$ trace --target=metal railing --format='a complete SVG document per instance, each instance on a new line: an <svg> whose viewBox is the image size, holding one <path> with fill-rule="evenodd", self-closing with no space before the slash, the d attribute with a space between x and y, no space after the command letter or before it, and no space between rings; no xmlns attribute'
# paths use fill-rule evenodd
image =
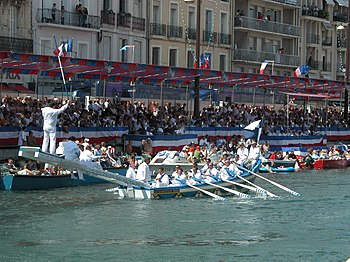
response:
<svg viewBox="0 0 350 262"><path fill-rule="evenodd" d="M318 70L325 71L329 72L332 71L332 64L329 62L325 62L314 60L312 61L308 61L308 65L311 70Z"/></svg>
<svg viewBox="0 0 350 262"><path fill-rule="evenodd" d="M231 45L231 34L219 33L218 36L218 43L224 45Z"/></svg>
<svg viewBox="0 0 350 262"><path fill-rule="evenodd" d="M65 11L63 12L59 10L53 13L51 8L47 8L43 9L37 9L36 17L36 21L39 23L62 24L60 25L82 27L96 29L101 29L101 20L99 16L90 15L86 15L81 13L77 13Z"/></svg>
<svg viewBox="0 0 350 262"><path fill-rule="evenodd" d="M268 52L259 51L243 49L235 49L234 52L234 60L239 60L255 62L260 62L266 60L276 61L274 62L277 64L292 65L294 66L300 64L300 57L291 55Z"/></svg>
<svg viewBox="0 0 350 262"><path fill-rule="evenodd" d="M0 36L0 50L6 51L21 52L32 53L33 51L33 40L29 39L17 38Z"/></svg>
<svg viewBox="0 0 350 262"><path fill-rule="evenodd" d="M151 35L166 36L166 26L165 24L151 23L150 26Z"/></svg>
<svg viewBox="0 0 350 262"><path fill-rule="evenodd" d="M203 31L203 42L206 42L210 44L214 44L217 43L217 32L209 31Z"/></svg>
<svg viewBox="0 0 350 262"><path fill-rule="evenodd" d="M196 29L192 28L187 28L187 35L188 39L193 40L197 39L196 38Z"/></svg>
<svg viewBox="0 0 350 262"><path fill-rule="evenodd" d="M113 11L105 10L101 10L101 19L103 24L115 25L115 13Z"/></svg>
<svg viewBox="0 0 350 262"><path fill-rule="evenodd" d="M178 38L182 38L183 36L183 28L179 26L171 25L167 25L167 34L168 38L173 38L171 37Z"/></svg>
<svg viewBox="0 0 350 262"><path fill-rule="evenodd" d="M244 16L236 16L234 20L234 23L235 27L240 27L258 30L277 33L282 34L294 36L300 36L300 27L289 24L279 23L267 20L252 18Z"/></svg>
<svg viewBox="0 0 350 262"><path fill-rule="evenodd" d="M131 14L129 13L118 13L117 16L117 26L124 27L130 27L131 25Z"/></svg>
<svg viewBox="0 0 350 262"><path fill-rule="evenodd" d="M135 29L142 31L145 31L145 25L146 21L145 18L135 17L133 15L132 20L132 28Z"/></svg>
<svg viewBox="0 0 350 262"><path fill-rule="evenodd" d="M301 6L301 0L272 0L270 1L282 3L284 4L287 4L295 6Z"/></svg>
<svg viewBox="0 0 350 262"><path fill-rule="evenodd" d="M313 44L319 44L320 42L320 37L319 35L311 34L307 34L306 39L306 43Z"/></svg>
<svg viewBox="0 0 350 262"><path fill-rule="evenodd" d="M325 37L322 41L322 45L325 46L332 46L332 37Z"/></svg>
<svg viewBox="0 0 350 262"><path fill-rule="evenodd" d="M302 16L308 16L320 18L324 19L328 19L328 17L329 15L327 10L312 8L310 6L306 8L308 9L302 9Z"/></svg>

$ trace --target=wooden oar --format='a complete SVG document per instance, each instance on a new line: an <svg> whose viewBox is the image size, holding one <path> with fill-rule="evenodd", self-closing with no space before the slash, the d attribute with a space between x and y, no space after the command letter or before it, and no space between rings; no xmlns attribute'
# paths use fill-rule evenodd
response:
<svg viewBox="0 0 350 262"><path fill-rule="evenodd" d="M291 194L295 196L300 196L301 194L294 191L284 186L266 178L254 172L243 167L239 165L237 167L254 175L274 185Z"/></svg>
<svg viewBox="0 0 350 262"><path fill-rule="evenodd" d="M193 185L188 182L186 184L190 187L197 190L214 198L222 201L226 200L226 198L220 196L205 190Z"/></svg>
<svg viewBox="0 0 350 262"><path fill-rule="evenodd" d="M205 183L214 187L216 187L223 190L236 195L242 198L250 199L251 197L250 195L242 193L238 191L231 189L223 187L224 186L217 185L213 183L203 180L201 180Z"/></svg>
<svg viewBox="0 0 350 262"><path fill-rule="evenodd" d="M265 196L267 195L267 191L262 189L251 186L246 185L241 183L236 182L225 179L222 179L222 181L235 185L239 186L243 188L245 188L258 194L261 194Z"/></svg>
<svg viewBox="0 0 350 262"><path fill-rule="evenodd" d="M257 185L241 176L237 174L236 175L237 177L251 185L264 192L269 196L272 197L276 197L278 196L274 194Z"/></svg>

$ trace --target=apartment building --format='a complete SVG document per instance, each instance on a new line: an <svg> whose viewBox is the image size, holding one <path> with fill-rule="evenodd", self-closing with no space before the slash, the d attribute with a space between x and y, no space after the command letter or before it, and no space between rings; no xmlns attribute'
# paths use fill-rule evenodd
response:
<svg viewBox="0 0 350 262"><path fill-rule="evenodd" d="M301 36L300 17L300 0L267 0L263 1L259 0L235 0L234 29L234 37L232 63L232 71L256 73L259 72L260 65L265 60L270 61L264 73L278 75L291 75L296 66L300 65L301 61L300 56L300 45L299 41Z"/></svg>
<svg viewBox="0 0 350 262"><path fill-rule="evenodd" d="M231 0L202 0L200 8L200 25L197 27L197 1L176 0L57 0L0 0L1 18L0 24L0 49L21 52L52 55L53 51L62 40L74 38L73 51L70 55L75 57L193 68L195 60L196 30L200 28L200 54L209 59L209 68L216 70L257 73L263 60L270 61L264 73L278 75L292 75L297 66L307 63L310 67L310 77L329 79L343 79L346 61L346 33L348 0Z"/></svg>
<svg viewBox="0 0 350 262"><path fill-rule="evenodd" d="M154 0L149 0L149 63L157 65L175 66L192 68L195 60L197 19L197 1L190 2L182 0L172 0L168 1ZM230 63L232 36L232 21L231 17L232 11L232 1L224 0L215 1L209 0L207 1L201 1L200 14L200 54L209 59L209 68L216 70L220 70L227 71L231 70Z"/></svg>

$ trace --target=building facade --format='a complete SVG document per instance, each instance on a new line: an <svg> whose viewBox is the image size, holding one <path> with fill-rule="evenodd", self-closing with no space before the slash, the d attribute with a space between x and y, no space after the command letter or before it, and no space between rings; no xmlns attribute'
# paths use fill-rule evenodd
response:
<svg viewBox="0 0 350 262"><path fill-rule="evenodd" d="M342 0L294 0L201 0L200 15L200 26L197 25L197 1L175 0L54 0L1 0L0 49L18 52L51 55L61 42L73 38L73 52L69 55L74 57L192 68L195 62L196 38L196 30L200 28L200 52L206 60L207 67L214 70L257 73L263 60L269 62L264 73L278 75L292 75L297 66L307 64L310 68L310 77L336 80L344 78L346 59L346 32L344 28L347 24L348 0ZM42 82L43 87L49 84Z"/></svg>

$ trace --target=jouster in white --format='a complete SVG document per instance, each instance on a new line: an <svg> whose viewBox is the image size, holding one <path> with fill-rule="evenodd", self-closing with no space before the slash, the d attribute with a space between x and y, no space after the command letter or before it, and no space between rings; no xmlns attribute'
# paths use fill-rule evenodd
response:
<svg viewBox="0 0 350 262"><path fill-rule="evenodd" d="M59 114L65 111L68 107L71 101L67 100L66 104L64 105L60 108L55 108L56 104L53 104L53 108L48 106L41 109L44 122L43 125L43 130L44 134L42 146L42 151L44 152L48 152L49 147L50 148L49 153L54 154L55 154L56 148L56 132L57 118Z"/></svg>
<svg viewBox="0 0 350 262"><path fill-rule="evenodd" d="M168 173L167 175L164 171L164 169L162 166L160 169L159 167L159 172L156 177L156 180L155 187L159 188L160 187L164 187L169 186L170 181L169 178Z"/></svg>
<svg viewBox="0 0 350 262"><path fill-rule="evenodd" d="M146 158L142 164L138 167L136 176L136 180L138 180L147 183L151 180L151 172L148 164L150 163L150 159L148 158Z"/></svg>

